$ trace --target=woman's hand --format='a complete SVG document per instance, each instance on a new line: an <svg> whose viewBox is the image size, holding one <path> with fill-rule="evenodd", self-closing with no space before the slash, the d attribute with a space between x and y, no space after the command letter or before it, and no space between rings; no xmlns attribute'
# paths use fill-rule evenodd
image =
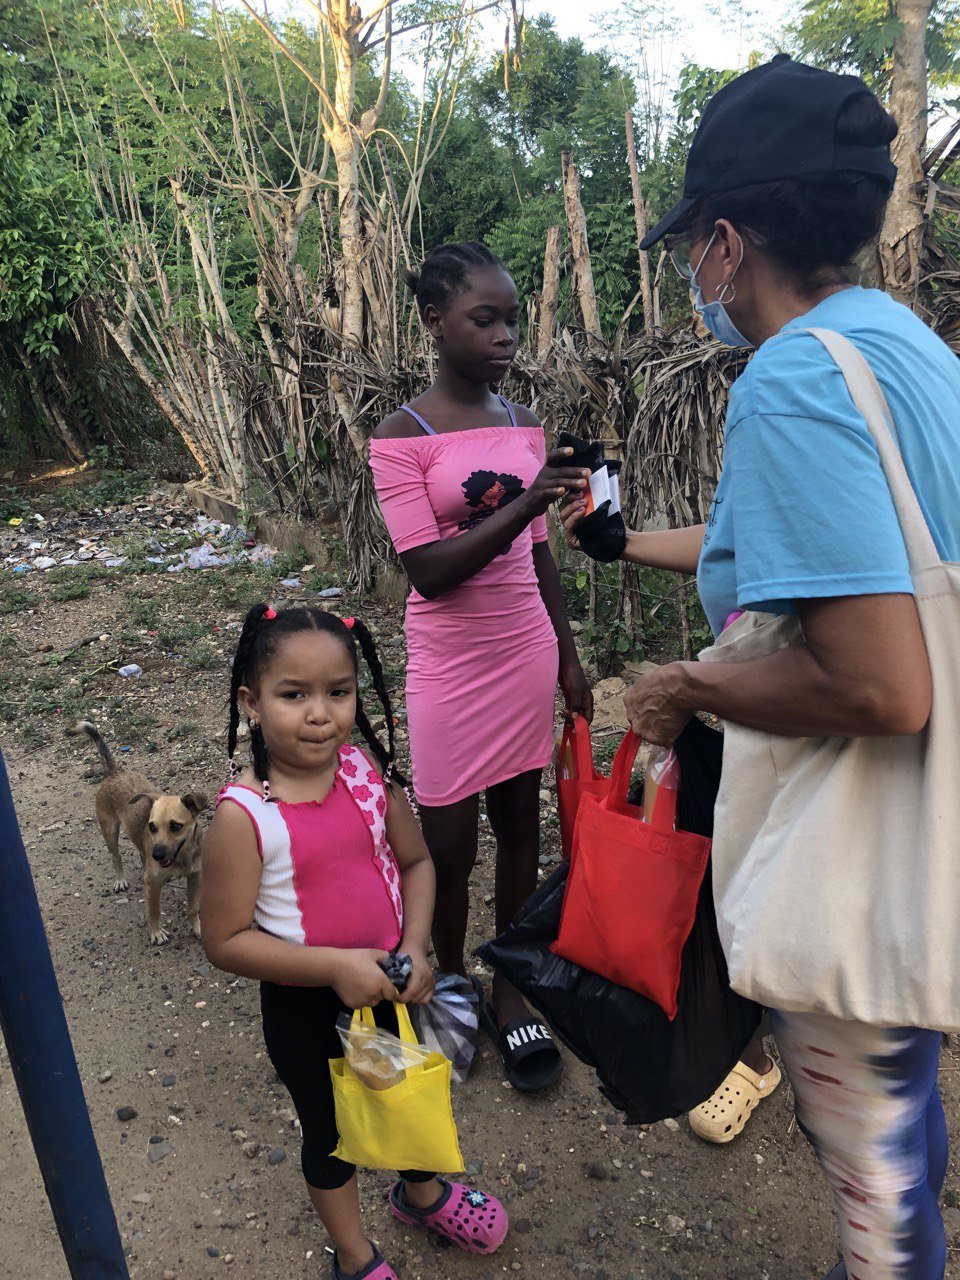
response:
<svg viewBox="0 0 960 1280"><path fill-rule="evenodd" d="M565 532L567 543L571 550L580 551L580 544L578 539L572 528L583 518L586 512L586 504L584 495L580 493L569 494L561 505L559 513Z"/></svg>
<svg viewBox="0 0 960 1280"><path fill-rule="evenodd" d="M574 452L571 448L554 449L547 455L546 464L520 499L524 504L524 511L532 518L545 514L551 505L566 495L577 494L586 487L590 470L563 465Z"/></svg>
<svg viewBox="0 0 960 1280"><path fill-rule="evenodd" d="M581 715L588 724L592 722L593 714L593 694L581 665L578 663L561 666L559 673L559 684L564 697L565 709L565 717L569 722L575 714Z"/></svg>
<svg viewBox="0 0 960 1280"><path fill-rule="evenodd" d="M432 999L435 983L434 974L425 950L404 948L402 944L400 950L409 955L412 962L412 969L403 993L399 998L403 1004L426 1004Z"/></svg>
<svg viewBox="0 0 960 1280"><path fill-rule="evenodd" d="M382 1000L397 1001L398 993L378 962L389 959L389 952L371 949L352 949L339 952L331 985L345 1006L352 1009L377 1006Z"/></svg>
<svg viewBox="0 0 960 1280"><path fill-rule="evenodd" d="M684 703L685 663L674 662L642 676L625 694L624 701L630 725L634 732L646 741L659 746L672 746L676 739L691 717L693 710Z"/></svg>

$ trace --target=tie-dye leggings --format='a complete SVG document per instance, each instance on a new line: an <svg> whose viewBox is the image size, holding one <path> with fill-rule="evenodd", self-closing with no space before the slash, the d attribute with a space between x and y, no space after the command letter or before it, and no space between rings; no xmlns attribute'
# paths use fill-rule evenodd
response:
<svg viewBox="0 0 960 1280"><path fill-rule="evenodd" d="M795 1091L797 1120L816 1152L834 1195L840 1235L849 1280L943 1280L946 1260L945 1232L938 1202L947 1167L947 1131L937 1083L941 1038L938 1031L880 1028L814 1014L774 1012L775 1036Z"/></svg>

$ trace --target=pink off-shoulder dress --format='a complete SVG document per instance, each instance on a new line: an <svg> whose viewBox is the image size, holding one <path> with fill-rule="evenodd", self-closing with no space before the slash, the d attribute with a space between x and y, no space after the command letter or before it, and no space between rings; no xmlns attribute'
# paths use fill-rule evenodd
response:
<svg viewBox="0 0 960 1280"><path fill-rule="evenodd" d="M498 556L464 584L430 601L411 589L406 608L407 671L406 702L415 792L419 802L430 807L451 804L522 773L547 766L552 753L555 697L559 662L556 636L541 596L532 555L533 545L547 538L545 518L539 516ZM546 460L543 428L518 426L511 406L505 402L512 424L437 434L411 410L424 432L418 437L372 440L370 460L382 513L398 554L441 539L456 538L520 495L534 479Z"/></svg>

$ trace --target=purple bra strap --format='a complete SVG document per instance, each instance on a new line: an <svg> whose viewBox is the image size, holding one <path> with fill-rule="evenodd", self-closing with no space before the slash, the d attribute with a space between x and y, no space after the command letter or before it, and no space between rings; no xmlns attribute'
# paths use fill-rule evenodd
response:
<svg viewBox="0 0 960 1280"><path fill-rule="evenodd" d="M407 405L401 405L400 409L410 415L420 426L427 435L434 436L436 433L420 414Z"/></svg>
<svg viewBox="0 0 960 1280"><path fill-rule="evenodd" d="M433 436L437 434L434 430L419 413L406 404L399 407L414 419L420 426L426 434ZM512 427L517 427L518 425L515 413L512 404L501 395L498 396L508 413Z"/></svg>

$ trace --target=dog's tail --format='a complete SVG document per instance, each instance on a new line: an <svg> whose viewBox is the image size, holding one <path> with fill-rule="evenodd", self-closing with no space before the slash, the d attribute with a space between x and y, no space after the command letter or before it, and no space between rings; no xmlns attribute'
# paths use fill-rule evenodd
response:
<svg viewBox="0 0 960 1280"><path fill-rule="evenodd" d="M107 744L97 728L91 721L82 720L66 731L67 736L75 736L85 732L92 740L102 760L106 774L109 775L118 772L118 767Z"/></svg>

